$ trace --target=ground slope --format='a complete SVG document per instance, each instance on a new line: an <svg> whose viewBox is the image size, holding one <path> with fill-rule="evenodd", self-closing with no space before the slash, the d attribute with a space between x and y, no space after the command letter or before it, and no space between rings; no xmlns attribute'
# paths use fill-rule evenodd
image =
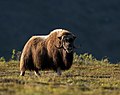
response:
<svg viewBox="0 0 120 95"><path fill-rule="evenodd" d="M36 77L33 72L31 73L28 71L27 71L25 76L24 77L20 77L19 74L19 63L14 61L10 61L12 62L2 63L0 63L0 95L116 95L120 94L120 65L118 64L82 64L74 63L71 69L67 71L63 72L62 76L57 76L55 72L51 71L42 71L41 73L41 77Z"/></svg>

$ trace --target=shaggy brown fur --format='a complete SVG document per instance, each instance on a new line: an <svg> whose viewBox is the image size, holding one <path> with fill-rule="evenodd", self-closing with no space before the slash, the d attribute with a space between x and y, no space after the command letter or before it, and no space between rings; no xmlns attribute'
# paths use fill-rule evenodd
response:
<svg viewBox="0 0 120 95"><path fill-rule="evenodd" d="M35 36L31 37L24 47L21 57L20 62L20 68L21 74L19 74L23 76L25 74L25 70L34 70L36 75L39 75L38 70L51 69L55 70L58 74L59 75L61 75L61 71L59 70L66 70L70 68L72 64L73 58L73 52L69 53L68 54L64 48L56 48L58 47L62 44L61 40L59 38L65 35L70 35L75 36L72 33L66 30L62 29L57 29L53 31L48 35L46 36Z"/></svg>

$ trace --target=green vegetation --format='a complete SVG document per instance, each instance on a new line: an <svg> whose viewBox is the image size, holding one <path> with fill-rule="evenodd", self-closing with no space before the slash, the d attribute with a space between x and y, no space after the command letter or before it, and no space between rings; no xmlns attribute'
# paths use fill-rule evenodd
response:
<svg viewBox="0 0 120 95"><path fill-rule="evenodd" d="M4 57L0 57L0 62L5 63L6 61Z"/></svg>
<svg viewBox="0 0 120 95"><path fill-rule="evenodd" d="M14 48L12 51L11 59L9 60L14 61L19 61L21 53L20 51L16 51Z"/></svg>
<svg viewBox="0 0 120 95"><path fill-rule="evenodd" d="M33 72L31 72L27 71L24 77L20 77L19 74L19 62L14 60L14 61L4 62L5 63L4 65L2 60L1 62L0 60L0 95L120 95L120 64L110 64L109 60L107 58L101 59L103 60L98 60L91 55L92 54L86 54L88 53L81 55L77 55L75 52L74 57L73 66L67 71L63 71L62 76L57 76L55 72L51 71L41 71L41 75L40 77L36 77Z"/></svg>
<svg viewBox="0 0 120 95"><path fill-rule="evenodd" d="M12 57L11 55L12 60L16 60L15 59L16 50L14 48L12 51Z"/></svg>

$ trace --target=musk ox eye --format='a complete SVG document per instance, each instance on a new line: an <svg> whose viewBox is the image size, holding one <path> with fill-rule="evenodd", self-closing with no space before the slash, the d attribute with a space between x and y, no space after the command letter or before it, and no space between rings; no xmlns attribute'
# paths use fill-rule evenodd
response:
<svg viewBox="0 0 120 95"><path fill-rule="evenodd" d="M69 41L68 37L67 39L65 39L66 42L70 42Z"/></svg>
<svg viewBox="0 0 120 95"><path fill-rule="evenodd" d="M71 37L69 40L69 42L73 42L74 41Z"/></svg>
<svg viewBox="0 0 120 95"><path fill-rule="evenodd" d="M74 41L72 38L68 38L66 42L70 42L70 43Z"/></svg>
<svg viewBox="0 0 120 95"><path fill-rule="evenodd" d="M67 42L73 42L73 39L71 38L65 38L64 41Z"/></svg>
<svg viewBox="0 0 120 95"><path fill-rule="evenodd" d="M68 38L64 41L66 42L70 42L70 39Z"/></svg>

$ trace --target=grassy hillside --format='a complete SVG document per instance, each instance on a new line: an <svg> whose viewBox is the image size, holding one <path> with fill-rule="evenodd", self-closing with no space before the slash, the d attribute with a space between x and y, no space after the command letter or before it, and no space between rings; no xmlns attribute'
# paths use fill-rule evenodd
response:
<svg viewBox="0 0 120 95"><path fill-rule="evenodd" d="M57 76L55 72L51 71L41 71L41 75L40 77L36 77L33 72L31 72L27 71L25 76L24 77L20 77L19 74L19 63L18 61L0 62L0 95L120 95L120 64L110 64L108 60L109 59L103 59L99 61L97 60L91 55L86 54L82 55L79 56L75 54L73 67L67 71L63 72L62 76Z"/></svg>

